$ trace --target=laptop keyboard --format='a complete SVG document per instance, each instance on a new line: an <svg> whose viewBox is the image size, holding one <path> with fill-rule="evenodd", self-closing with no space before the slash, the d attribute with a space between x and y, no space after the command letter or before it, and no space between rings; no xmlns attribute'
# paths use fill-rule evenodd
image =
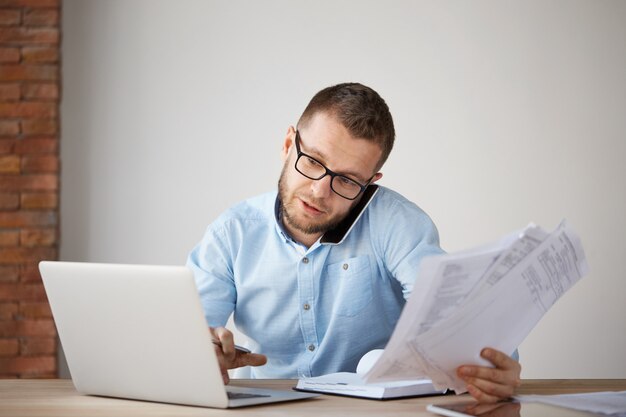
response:
<svg viewBox="0 0 626 417"><path fill-rule="evenodd" d="M233 392L227 391L227 395L229 399L244 399L253 398L270 397L270 395L257 394L245 393Z"/></svg>

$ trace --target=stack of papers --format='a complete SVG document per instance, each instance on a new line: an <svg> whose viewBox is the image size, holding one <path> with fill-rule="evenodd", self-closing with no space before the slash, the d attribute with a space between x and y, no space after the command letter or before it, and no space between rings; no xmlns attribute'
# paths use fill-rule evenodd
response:
<svg viewBox="0 0 626 417"><path fill-rule="evenodd" d="M616 417L626 417L626 391L618 392L599 392L576 394L548 395L524 395L516 396L514 399L520 402L535 402L573 409L605 414Z"/></svg>
<svg viewBox="0 0 626 417"><path fill-rule="evenodd" d="M366 383L426 378L432 380L436 389L451 389L459 393L467 392L465 382L456 376L456 367L466 364L493 366L479 356L483 347L491 347L512 354L552 305L589 270L580 240L565 220L551 234L532 224L522 231L514 233L494 243L473 250L427 258L423 260L411 295L389 342L380 358L363 378Z"/></svg>

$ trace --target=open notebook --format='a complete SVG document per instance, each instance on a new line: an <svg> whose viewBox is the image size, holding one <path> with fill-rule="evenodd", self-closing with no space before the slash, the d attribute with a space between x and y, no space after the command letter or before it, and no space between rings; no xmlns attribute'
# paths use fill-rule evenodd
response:
<svg viewBox="0 0 626 417"><path fill-rule="evenodd" d="M375 350L369 352L360 359L356 373L344 372L334 373L316 377L300 379L295 389L300 391L313 392L383 400L388 399L445 394L446 390L436 390L430 379L419 379L373 383L365 383L361 377L371 367L382 352L382 350Z"/></svg>

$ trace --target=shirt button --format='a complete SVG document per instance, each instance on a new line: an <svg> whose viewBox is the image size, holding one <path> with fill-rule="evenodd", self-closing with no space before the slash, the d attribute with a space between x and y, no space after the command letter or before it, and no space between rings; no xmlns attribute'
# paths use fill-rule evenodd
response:
<svg viewBox="0 0 626 417"><path fill-rule="evenodd" d="M314 351L315 349L315 345L311 344L308 346L308 350L310 351Z"/></svg>
<svg viewBox="0 0 626 417"><path fill-rule="evenodd" d="M310 309L310 305L307 303L306 302L303 306L304 311L305 310L309 310Z"/></svg>
<svg viewBox="0 0 626 417"><path fill-rule="evenodd" d="M347 270L349 266L346 262L345 264L342 265L344 266L342 266L344 270Z"/></svg>
<svg viewBox="0 0 626 417"><path fill-rule="evenodd" d="M306 256L305 258L302 259L302 261L304 264L308 264L309 260Z"/></svg>

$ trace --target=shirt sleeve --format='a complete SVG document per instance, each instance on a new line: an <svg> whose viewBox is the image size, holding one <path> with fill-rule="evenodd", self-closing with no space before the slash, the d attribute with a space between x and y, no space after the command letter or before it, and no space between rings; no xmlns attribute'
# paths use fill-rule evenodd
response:
<svg viewBox="0 0 626 417"><path fill-rule="evenodd" d="M407 200L394 200L393 204L386 208L386 226L378 234L381 238L379 251L382 251L386 269L401 285L404 298L408 299L412 291L414 282L418 278L418 271L420 263L425 257L445 253L440 247L438 232L435 225L428 215L415 204Z"/></svg>
<svg viewBox="0 0 626 417"><path fill-rule="evenodd" d="M202 239L193 249L188 256L186 264L193 272L202 305L208 325L214 327L224 326L235 308L237 293L234 281L231 252L229 251L224 230L215 230L210 226Z"/></svg>

